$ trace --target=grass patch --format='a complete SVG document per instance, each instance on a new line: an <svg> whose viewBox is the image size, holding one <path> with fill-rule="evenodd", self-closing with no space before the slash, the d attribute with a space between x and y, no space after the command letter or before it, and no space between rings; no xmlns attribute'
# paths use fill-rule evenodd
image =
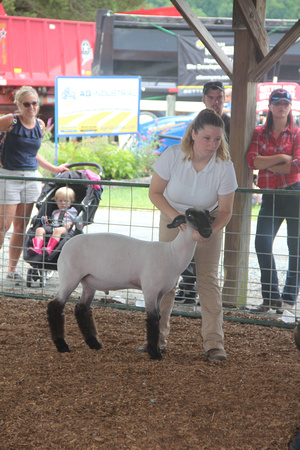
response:
<svg viewBox="0 0 300 450"><path fill-rule="evenodd" d="M104 190L102 194L101 207L108 207L138 209L142 208L149 209L153 209L153 205L149 199L148 194L149 190L148 187L126 187L104 186Z"/></svg>
<svg viewBox="0 0 300 450"><path fill-rule="evenodd" d="M259 204L257 205L256 205L252 207L251 218L253 220L257 220L257 218L261 205Z"/></svg>

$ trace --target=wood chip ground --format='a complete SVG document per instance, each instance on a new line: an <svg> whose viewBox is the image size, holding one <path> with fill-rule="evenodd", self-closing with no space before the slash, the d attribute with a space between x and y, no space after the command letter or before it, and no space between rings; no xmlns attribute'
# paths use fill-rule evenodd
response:
<svg viewBox="0 0 300 450"><path fill-rule="evenodd" d="M141 312L119 310L106 307L94 307L94 313L103 349L93 352L84 343L75 321L73 304L66 304L67 341L71 349L70 354L58 354L51 340L46 317L47 301L1 297L0 302L0 350L1 364L0 393L0 450L25 449L126 449L138 450L183 449L235 450L288 449L291 441L300 430L300 353L295 347L292 329L263 326L224 321L225 345L229 361L210 363L204 355L200 331L201 320L184 317L172 317L168 348L162 361L151 361L147 354L138 354L134 351L143 341L145 330L145 314Z"/></svg>

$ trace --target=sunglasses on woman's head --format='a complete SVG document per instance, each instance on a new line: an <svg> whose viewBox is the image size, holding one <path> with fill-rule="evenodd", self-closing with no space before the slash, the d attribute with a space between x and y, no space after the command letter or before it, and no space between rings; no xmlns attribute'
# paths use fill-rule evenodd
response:
<svg viewBox="0 0 300 450"><path fill-rule="evenodd" d="M34 107L36 107L38 104L39 103L35 101L33 102L26 102L22 103L24 107L28 108L32 105Z"/></svg>
<svg viewBox="0 0 300 450"><path fill-rule="evenodd" d="M290 93L284 90L282 90L278 89L272 94L269 101L271 103L275 102L275 104L282 100L286 100L290 103L291 103L292 97Z"/></svg>
<svg viewBox="0 0 300 450"><path fill-rule="evenodd" d="M272 99L277 99L282 98L291 99L291 95L289 93L285 92L279 92L275 95L277 96L272 97Z"/></svg>

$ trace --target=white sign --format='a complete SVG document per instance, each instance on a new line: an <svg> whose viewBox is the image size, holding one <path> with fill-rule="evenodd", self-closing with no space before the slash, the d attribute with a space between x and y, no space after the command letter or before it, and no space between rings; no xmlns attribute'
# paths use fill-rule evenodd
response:
<svg viewBox="0 0 300 450"><path fill-rule="evenodd" d="M76 136L87 136L104 135L133 134L138 132L138 120L140 112L140 104L141 82L140 77L56 77L55 86L55 120L56 124L55 128L57 137Z"/></svg>

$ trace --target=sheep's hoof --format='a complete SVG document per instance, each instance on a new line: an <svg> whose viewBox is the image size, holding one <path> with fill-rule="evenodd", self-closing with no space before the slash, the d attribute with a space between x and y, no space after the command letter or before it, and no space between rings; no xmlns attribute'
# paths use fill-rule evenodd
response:
<svg viewBox="0 0 300 450"><path fill-rule="evenodd" d="M162 360L163 358L161 353L159 349L151 347L148 343L148 353L150 357L150 359L155 360Z"/></svg>
<svg viewBox="0 0 300 450"><path fill-rule="evenodd" d="M102 348L102 346L100 342L99 342L95 336L91 336L86 339L86 344L92 349L98 350Z"/></svg>
<svg viewBox="0 0 300 450"><path fill-rule="evenodd" d="M61 353L70 352L69 346L67 344L63 338L58 338L54 343L57 349L57 351Z"/></svg>

